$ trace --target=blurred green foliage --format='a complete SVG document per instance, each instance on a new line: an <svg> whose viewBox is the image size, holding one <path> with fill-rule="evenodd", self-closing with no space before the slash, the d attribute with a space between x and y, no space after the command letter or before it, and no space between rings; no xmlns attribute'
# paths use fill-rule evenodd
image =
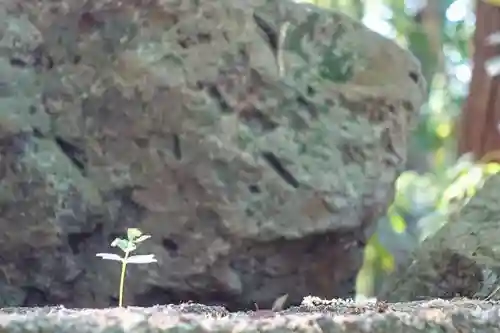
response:
<svg viewBox="0 0 500 333"><path fill-rule="evenodd" d="M421 111L418 123L411 136L406 169L397 180L395 198L385 217L381 219L376 232L370 240L366 249L364 264L357 281L357 292L360 297L375 297L386 275L393 271L398 263L403 263L422 240L431 235L446 223L449 212L469 198L488 175L500 171L499 165L474 163L469 156L456 156L456 139L454 126L467 94L471 72L470 63L470 50L475 21L473 4L472 0L446 0L432 1L410 0L302 0L320 6L339 10L361 21L370 28L390 38L413 53L421 63L423 73L428 83L428 99Z"/></svg>

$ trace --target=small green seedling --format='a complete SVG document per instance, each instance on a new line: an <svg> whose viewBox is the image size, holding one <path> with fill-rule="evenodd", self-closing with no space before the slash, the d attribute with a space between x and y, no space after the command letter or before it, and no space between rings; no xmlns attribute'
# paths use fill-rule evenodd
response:
<svg viewBox="0 0 500 333"><path fill-rule="evenodd" d="M133 263L137 264L157 262L153 254L147 255L137 255L129 256L137 247L137 245L150 237L150 235L146 235L136 228L128 228L127 233L127 239L117 238L111 243L111 247L119 247L125 254L123 258L118 255L109 253L98 253L97 256L107 260L111 260L120 261L122 264L119 292L119 307L122 307L123 303L123 294L126 265L129 263Z"/></svg>

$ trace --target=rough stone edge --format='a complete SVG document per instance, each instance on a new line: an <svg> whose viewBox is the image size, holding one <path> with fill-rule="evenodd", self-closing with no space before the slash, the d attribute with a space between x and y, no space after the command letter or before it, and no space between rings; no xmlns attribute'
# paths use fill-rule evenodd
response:
<svg viewBox="0 0 500 333"><path fill-rule="evenodd" d="M300 311L303 306L296 308L296 313L277 312L270 314L267 310L248 313L228 313L224 308L203 306L206 312L189 312L189 308L181 309L182 305L178 306L161 306L146 308L137 307L100 309L66 309L62 307L46 308L18 309L20 313L15 313L15 309L0 310L0 332L10 333L19 332L69 332L73 333L102 332L196 332L260 332L264 331L329 332L389 332L393 333L404 332L459 332L470 331L493 332L500 331L500 303L460 299L447 301L438 299L433 301L386 304L381 313L368 305L352 302L350 306L363 311L340 315L333 313L325 308L313 307ZM339 303L329 303L332 311Z"/></svg>

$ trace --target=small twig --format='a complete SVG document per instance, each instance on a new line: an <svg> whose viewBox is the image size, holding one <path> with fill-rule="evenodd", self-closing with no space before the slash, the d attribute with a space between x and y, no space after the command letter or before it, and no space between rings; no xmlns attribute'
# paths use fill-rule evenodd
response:
<svg viewBox="0 0 500 333"><path fill-rule="evenodd" d="M500 289L500 285L496 287L494 291L489 294L484 300L485 301L487 301L491 299Z"/></svg>
<svg viewBox="0 0 500 333"><path fill-rule="evenodd" d="M288 294L285 294L279 297L275 300L271 309L274 313L275 312L283 310L283 308L288 297Z"/></svg>
<svg viewBox="0 0 500 333"><path fill-rule="evenodd" d="M285 294L279 297L274 301L271 309L264 309L260 310L257 304L258 303L254 303L256 309L254 313L250 314L251 317L258 317L263 318L272 317L276 315L275 313L283 310L286 301L288 297L288 294Z"/></svg>

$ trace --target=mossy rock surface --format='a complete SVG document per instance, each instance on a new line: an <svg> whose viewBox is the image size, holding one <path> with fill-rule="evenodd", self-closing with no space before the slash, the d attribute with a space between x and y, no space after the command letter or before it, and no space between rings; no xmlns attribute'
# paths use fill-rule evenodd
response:
<svg viewBox="0 0 500 333"><path fill-rule="evenodd" d="M287 292L295 304L308 294L336 297L352 296L366 241L393 198L394 182L405 164L407 138L425 97L425 85L417 60L401 47L343 14L285 0L167 0L161 1L83 0L9 0L0 2L0 253L8 254L8 258L0 258L0 305L64 304L73 307L102 307L115 304L119 267L95 257L96 253L109 251L109 242L134 226L153 236L139 248L139 254L154 253L160 264L129 267L125 302L144 306L194 300L204 303L218 302L235 308L270 305L275 298Z"/></svg>

